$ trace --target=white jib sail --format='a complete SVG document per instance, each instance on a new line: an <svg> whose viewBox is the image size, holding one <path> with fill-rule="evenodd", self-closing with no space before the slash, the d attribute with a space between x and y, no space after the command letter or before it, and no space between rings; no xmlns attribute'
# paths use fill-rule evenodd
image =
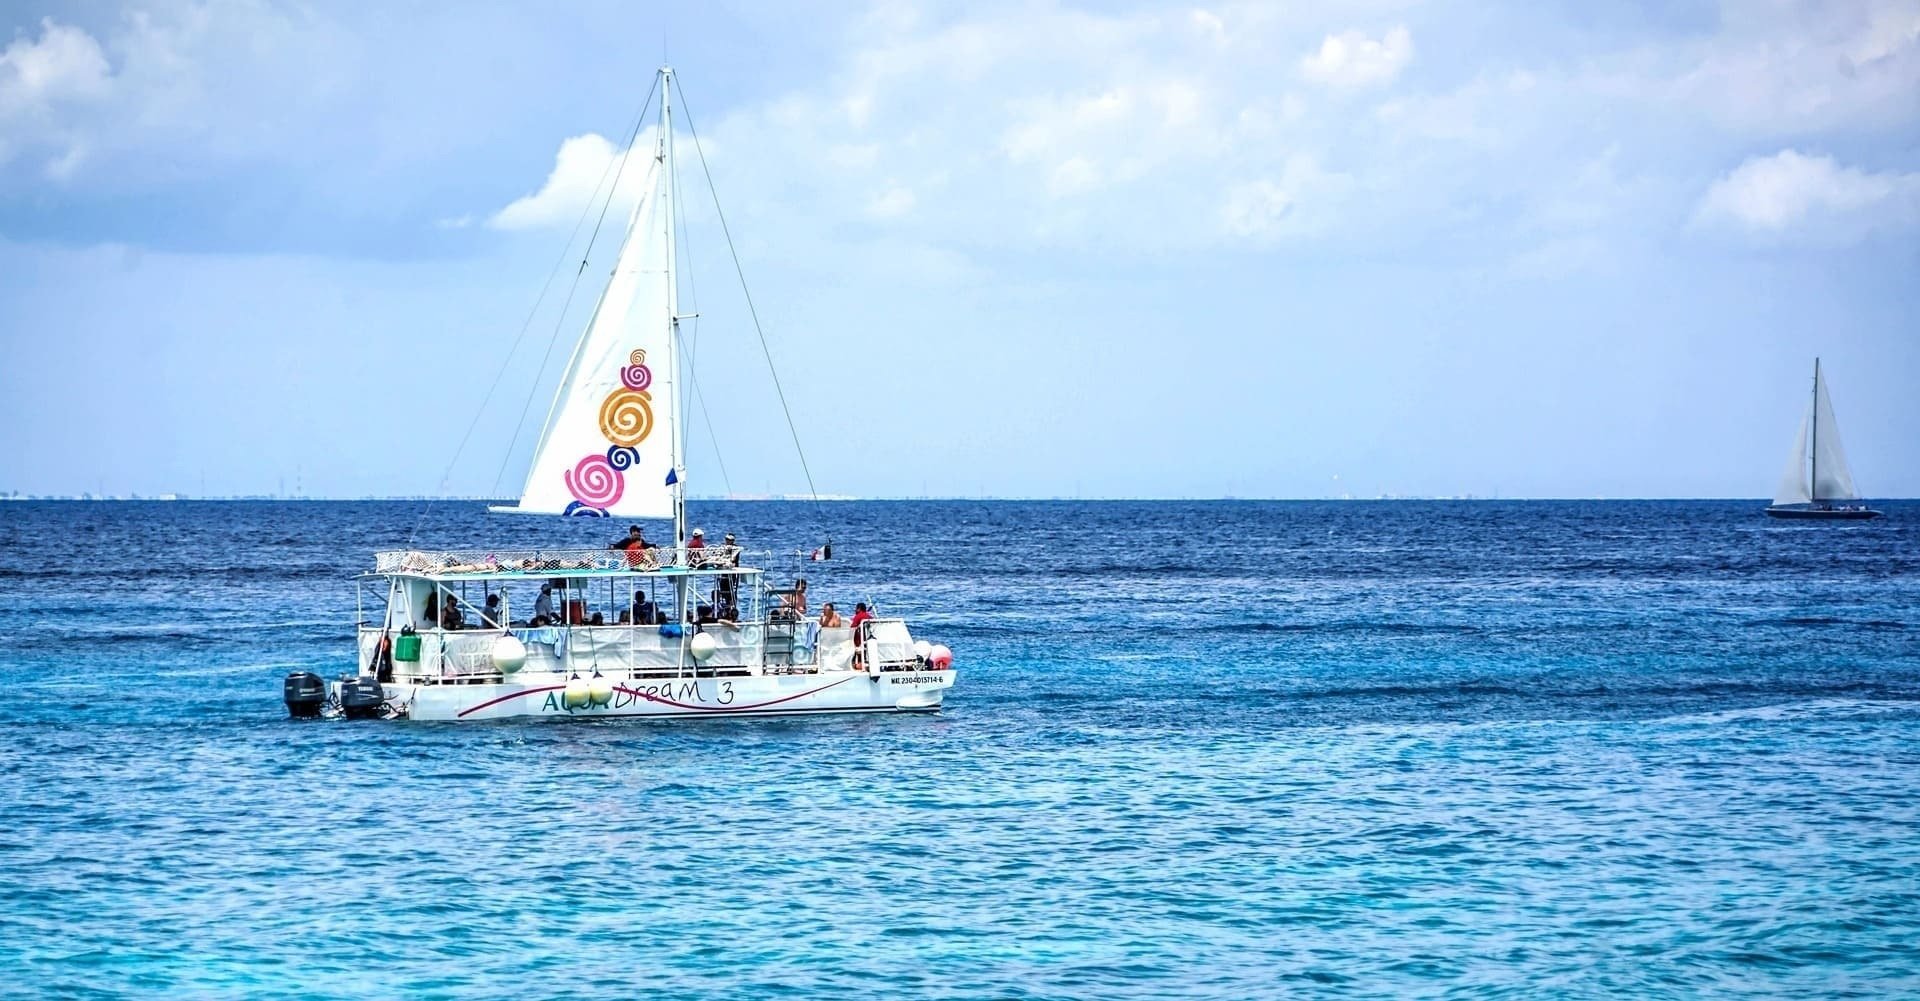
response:
<svg viewBox="0 0 1920 1001"><path fill-rule="evenodd" d="M1850 501L1859 498L1849 469L1834 415L1824 376L1816 372L1814 401L1813 474L1812 498L1821 501Z"/></svg>
<svg viewBox="0 0 1920 1001"><path fill-rule="evenodd" d="M668 519L674 515L674 491L667 481L674 462L678 408L672 312L672 187L665 150L656 145L641 199L636 205L611 278L568 365L538 444L516 512Z"/></svg>
<svg viewBox="0 0 1920 1001"><path fill-rule="evenodd" d="M1778 506L1810 503L1808 459L1808 430L1812 415L1811 403L1809 409L1800 424L1790 458L1776 491L1773 503Z"/></svg>

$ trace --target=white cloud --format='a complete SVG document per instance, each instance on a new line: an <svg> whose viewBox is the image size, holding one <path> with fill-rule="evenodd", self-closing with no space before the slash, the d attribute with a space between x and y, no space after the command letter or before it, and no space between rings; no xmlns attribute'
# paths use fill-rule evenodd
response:
<svg viewBox="0 0 1920 1001"><path fill-rule="evenodd" d="M69 177L86 156L85 143L69 134L58 118L63 106L95 102L107 97L112 87L111 69L99 43L86 31L43 18L38 39L23 34L0 52L0 161L6 161L18 148L47 144L59 149L45 167L46 175L58 179Z"/></svg>
<svg viewBox="0 0 1920 1001"><path fill-rule="evenodd" d="M520 230L572 224L579 219L583 211L601 195L614 173L621 151L610 141L595 132L567 138L560 144L553 168L538 191L515 200L491 216L486 223L493 229ZM644 152L653 148L653 141L645 134L633 146L637 155L628 158L620 179L620 195L630 198L635 187L643 178L650 163Z"/></svg>
<svg viewBox="0 0 1920 1001"><path fill-rule="evenodd" d="M1230 189L1222 209L1222 222L1228 232L1240 237L1259 237L1274 231L1293 206L1293 198L1286 190L1276 183L1264 179L1242 184Z"/></svg>
<svg viewBox="0 0 1920 1001"><path fill-rule="evenodd" d="M898 185L891 185L873 196L869 201L866 210L868 215L877 219L891 219L903 216L912 210L916 201L914 193L911 189Z"/></svg>
<svg viewBox="0 0 1920 1001"><path fill-rule="evenodd" d="M203 182L210 166L227 161L283 161L311 169L318 150L338 151L342 137L316 114L363 77L356 76L353 55L357 40L306 6L258 3L170 3L133 10L103 24L96 35L49 18L14 38L0 53L0 162L20 158L70 189L86 186L124 190L152 187L179 176ZM393 103L390 94L367 99L384 111ZM377 118L357 108L352 120L363 123Z"/></svg>
<svg viewBox="0 0 1920 1001"><path fill-rule="evenodd" d="M1789 136L1852 130L1873 130L1915 119L1920 104L1920 4L1910 0L1857 0L1831 4L1725 3L1720 10L1720 30L1699 42L1644 52L1596 82L1610 91L1653 102L1675 102L1703 111L1719 123L1751 134Z"/></svg>
<svg viewBox="0 0 1920 1001"><path fill-rule="evenodd" d="M1309 156L1294 156L1274 176L1258 178L1229 187L1218 211L1221 229L1232 237L1258 244L1272 243L1286 237L1308 235L1326 230L1335 214L1330 210L1354 183L1351 177L1327 172Z"/></svg>
<svg viewBox="0 0 1920 1001"><path fill-rule="evenodd" d="M1728 224L1755 233L1778 233L1801 226L1822 223L1894 225L1913 222L1920 207L1920 173L1868 172L1838 164L1833 158L1786 149L1770 156L1751 158L1711 184L1699 204L1696 218L1703 222Z"/></svg>
<svg viewBox="0 0 1920 1001"><path fill-rule="evenodd" d="M1102 180L1100 168L1090 160L1081 156L1074 156L1055 166L1050 174L1047 187L1050 194L1056 197L1068 196L1093 190L1099 186Z"/></svg>
<svg viewBox="0 0 1920 1001"><path fill-rule="evenodd" d="M1318 50L1300 60L1300 72L1307 79L1327 86L1349 88L1372 86L1391 82L1411 60L1413 53L1411 33L1403 26L1396 26L1376 40L1354 30L1325 36Z"/></svg>

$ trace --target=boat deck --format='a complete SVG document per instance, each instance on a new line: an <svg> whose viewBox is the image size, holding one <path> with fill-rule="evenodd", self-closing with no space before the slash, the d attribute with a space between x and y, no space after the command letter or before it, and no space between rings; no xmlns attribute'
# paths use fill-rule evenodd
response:
<svg viewBox="0 0 1920 1001"><path fill-rule="evenodd" d="M376 568L372 576L406 576L433 579L475 580L647 574L665 576L694 573L709 574L760 574L762 570L739 565L745 551L736 545L635 550L593 549L484 550L429 551L417 550L384 551L376 554Z"/></svg>

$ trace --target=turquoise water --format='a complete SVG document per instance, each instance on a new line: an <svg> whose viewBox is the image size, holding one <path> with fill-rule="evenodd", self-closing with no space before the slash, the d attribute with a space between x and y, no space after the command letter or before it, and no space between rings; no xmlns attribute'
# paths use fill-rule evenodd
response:
<svg viewBox="0 0 1920 1001"><path fill-rule="evenodd" d="M1846 527L1769 523L1752 503L930 503L700 504L700 523L788 553L833 535L837 560L804 567L817 600L873 600L956 650L960 681L939 717L435 725L285 721L277 683L286 671L349 665L354 575L415 530L430 544L555 545L612 538L608 525L486 518L475 505L355 504L13 504L0 506L0 603L16 621L0 672L0 995L29 997L1184 996L1899 996L1920 988L1920 504L1891 504L1887 521Z"/></svg>

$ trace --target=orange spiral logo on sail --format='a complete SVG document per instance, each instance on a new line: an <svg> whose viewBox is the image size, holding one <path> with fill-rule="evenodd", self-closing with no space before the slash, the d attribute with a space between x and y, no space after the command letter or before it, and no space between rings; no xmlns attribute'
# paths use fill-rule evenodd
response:
<svg viewBox="0 0 1920 1001"><path fill-rule="evenodd" d="M654 419L648 391L620 388L610 394L602 404L599 414L600 428L608 441L620 446L637 446L649 436L654 426Z"/></svg>

